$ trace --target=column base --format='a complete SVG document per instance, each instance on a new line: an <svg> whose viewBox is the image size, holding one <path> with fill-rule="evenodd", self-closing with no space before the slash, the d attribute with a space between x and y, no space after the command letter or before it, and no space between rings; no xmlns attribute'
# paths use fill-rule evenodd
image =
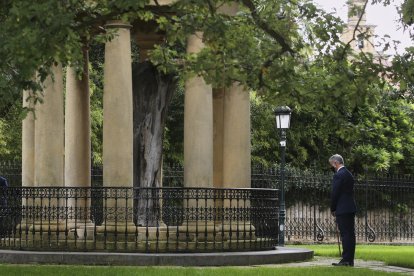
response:
<svg viewBox="0 0 414 276"><path fill-rule="evenodd" d="M118 222L116 223L112 221L104 221L101 225L96 227L96 232L99 233L135 233L137 227L132 221L130 222Z"/></svg>
<svg viewBox="0 0 414 276"><path fill-rule="evenodd" d="M251 222L249 221L245 221L239 222L236 221L232 222L225 222L220 224L219 226L219 230L221 234L223 234L226 240L254 240L257 238L255 234L255 228Z"/></svg>
<svg viewBox="0 0 414 276"><path fill-rule="evenodd" d="M89 221L77 221L76 223L73 221L69 221L67 224L67 228L71 236L76 237L76 239L85 240L94 240L95 230L96 226L95 225L92 221L88 220Z"/></svg>

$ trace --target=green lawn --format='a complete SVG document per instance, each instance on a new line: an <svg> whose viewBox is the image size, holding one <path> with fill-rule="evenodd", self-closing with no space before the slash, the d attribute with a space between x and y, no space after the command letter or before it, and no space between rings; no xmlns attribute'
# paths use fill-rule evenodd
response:
<svg viewBox="0 0 414 276"><path fill-rule="evenodd" d="M5 276L14 275L18 276L22 275L33 276L39 275L40 276L56 275L63 276L67 275L86 276L92 276L96 275L103 276L115 275L117 276L130 275L161 276L165 275L172 276L215 275L213 276L228 275L246 276L255 275L299 275L303 276L308 275L329 276L333 275L337 276L344 275L362 275L366 276L371 275L393 275L392 273L388 273L356 268L313 267L309 268L282 268L260 267L244 267L238 268L234 267L228 268L197 268L153 267L120 267L90 266L78 266L34 265L0 265L0 275Z"/></svg>
<svg viewBox="0 0 414 276"><path fill-rule="evenodd" d="M392 265L410 268L414 268L414 246L399 246L377 245L357 245L355 259L371 260L375 260L382 261L389 265ZM338 257L338 245L300 245L295 247L307 248L315 251L315 256L321 256Z"/></svg>
<svg viewBox="0 0 414 276"><path fill-rule="evenodd" d="M332 267L242 267L206 268L158 267L135 267L105 266L94 266L40 265L0 265L0 275L5 276L14 275L41 276L56 275L63 276L67 275L86 276L100 275L104 276L108 275L130 275L161 276L166 275L170 276L195 275L215 275L213 276L228 275L246 276L255 275L298 275L302 276L311 275L362 275L366 276L371 275L390 275L387 273L360 268ZM372 245L357 245L356 258L368 260L379 260L391 265L414 268L414 246L394 246ZM320 256L338 257L338 249L336 245L300 245L295 247L309 248L315 251L315 255Z"/></svg>

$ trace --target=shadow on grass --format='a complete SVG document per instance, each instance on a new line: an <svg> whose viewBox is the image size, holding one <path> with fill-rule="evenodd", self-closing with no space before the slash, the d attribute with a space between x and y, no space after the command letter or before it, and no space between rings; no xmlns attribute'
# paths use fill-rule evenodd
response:
<svg viewBox="0 0 414 276"><path fill-rule="evenodd" d="M414 268L414 246L405 246L383 245L375 245L372 244L368 245L357 245L355 258L358 259L369 260L382 261L388 265L397 266L408 268ZM337 245L295 245L291 247L307 248L315 251L315 256L338 257L338 249Z"/></svg>

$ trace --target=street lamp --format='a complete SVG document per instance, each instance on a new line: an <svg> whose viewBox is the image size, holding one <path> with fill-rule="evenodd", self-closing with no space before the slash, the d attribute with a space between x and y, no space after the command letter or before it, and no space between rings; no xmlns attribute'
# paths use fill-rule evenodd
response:
<svg viewBox="0 0 414 276"><path fill-rule="evenodd" d="M286 133L290 126L291 110L288 106L280 106L275 109L276 126L279 131L280 135L281 162L281 176L280 195L279 218L279 246L284 246L285 234L285 215L286 211L285 202L285 193L284 189L285 185L285 162L286 140Z"/></svg>

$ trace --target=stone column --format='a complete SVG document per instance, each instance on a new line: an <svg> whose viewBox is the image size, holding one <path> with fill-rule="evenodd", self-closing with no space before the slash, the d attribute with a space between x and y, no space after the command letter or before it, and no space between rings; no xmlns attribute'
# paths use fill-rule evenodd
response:
<svg viewBox="0 0 414 276"><path fill-rule="evenodd" d="M223 187L228 188L251 188L251 155L250 132L250 105L249 92L247 91L241 86L237 84L234 84L226 90L224 97L224 125L223 148Z"/></svg>
<svg viewBox="0 0 414 276"><path fill-rule="evenodd" d="M220 113L214 115L216 125L217 133L215 133L215 142L221 142L222 154L219 153L219 145L217 145L217 150L214 151L217 156L221 156L221 160L217 157L216 161L221 162L222 168L219 164L215 165L215 175L221 175L222 188L251 188L251 157L250 134L250 103L249 92L236 83L229 87L222 89L220 94L218 94L214 102L218 104L214 111ZM235 16L239 8L237 3L228 3L220 7L219 12L231 16Z"/></svg>
<svg viewBox="0 0 414 276"><path fill-rule="evenodd" d="M222 145L222 188L251 188L251 157L250 134L250 104L249 93L236 83L224 89L223 118ZM243 247L251 245L251 241L255 239L254 233L255 229L248 218L242 218L237 220L224 220L221 226L221 230L227 238L231 240L240 235L241 240L245 240ZM251 215L251 202L243 193L249 193L249 191L239 192L232 191L228 193L233 199L226 199L221 203L223 207L223 212L228 214L223 217L235 217L231 214L236 210L246 209L244 213ZM222 6L218 11L234 17L239 9L238 4L233 2Z"/></svg>
<svg viewBox="0 0 414 276"><path fill-rule="evenodd" d="M57 65L52 68L53 76L48 76L44 83L43 103L36 105L35 138L35 187L64 187L64 121L63 98L63 82L62 69L61 65ZM51 217L49 222L49 217L38 218L36 220L36 225L41 224L43 231L48 230L55 231L60 222L57 218ZM48 200L48 197L40 197L36 199L36 206L42 205L44 207L58 208L62 207L62 202L58 201L55 196ZM46 211L42 212L46 212L47 216L52 215Z"/></svg>
<svg viewBox="0 0 414 276"><path fill-rule="evenodd" d="M223 188L251 188L251 156L250 133L250 107L249 92L237 84L234 84L225 90L224 97L224 121L223 144ZM246 241L247 245L251 245L250 241L255 239L254 233L255 229L250 220L253 211L250 207L251 203L248 196L251 191L230 191L231 198L225 199L222 203L224 208L223 212L227 213L226 217L234 217L233 213L236 210L246 209L245 213L249 215L248 217L223 221L222 230L229 239L236 237L239 230L241 231L241 239Z"/></svg>
<svg viewBox="0 0 414 276"><path fill-rule="evenodd" d="M223 144L224 122L224 97L225 89L213 89L213 133L214 131L213 140L213 145L214 149L213 154L213 164L214 188L223 188Z"/></svg>
<svg viewBox="0 0 414 276"><path fill-rule="evenodd" d="M213 188L213 106L212 87L206 83L202 77L195 76L185 82L184 124L184 187L207 188ZM204 208L214 208L214 200L204 200L206 194L199 190L199 200L185 200L184 205L188 212L198 210L198 220L190 220L180 227L180 232L184 233L188 232L190 236L197 240L206 236L211 238L211 233L216 233L215 228L215 221L208 219L206 223L202 217L205 215ZM187 49L188 53L198 53L204 46L202 39L202 33L197 33L190 36L188 40ZM190 193L191 197L195 197L197 193Z"/></svg>
<svg viewBox="0 0 414 276"><path fill-rule="evenodd" d="M67 68L66 83L66 101L65 124L65 186L71 193L71 197L68 202L69 212L71 214L70 227L82 227L89 222L90 202L91 193L87 188L91 188L91 154L90 121L90 100L89 85L88 62L88 51L84 48L84 64L83 69L84 71L80 79L74 68L70 67Z"/></svg>
<svg viewBox="0 0 414 276"><path fill-rule="evenodd" d="M114 31L114 38L106 43L105 48L104 83L104 96L103 103L104 107L103 116L103 183L104 187L130 188L122 191L127 193L128 200L124 193L118 193L120 198L116 201L112 199L105 200L104 204L106 209L112 208L116 208L117 215L112 215L106 218L106 231L111 231L110 226L118 225L118 231L125 231L125 222L132 223L132 212L133 200L132 196L133 178L133 114L132 91L132 71L131 56L130 25L117 21L107 23L106 27Z"/></svg>
<svg viewBox="0 0 414 276"><path fill-rule="evenodd" d="M224 98L225 88L214 88L213 91L213 129L214 133L213 138L213 145L214 149L213 154L213 176L214 188L223 188L223 154L224 120ZM216 208L222 208L223 206L223 200L216 200L215 205ZM220 220L222 223L223 219L220 214ZM219 209L217 210L223 210Z"/></svg>
<svg viewBox="0 0 414 276"><path fill-rule="evenodd" d="M22 187L34 187L35 181L35 172L34 168L35 160L35 120L33 111L34 105L33 99L31 98L32 92L27 90L23 92L23 106L30 110L25 117L22 122ZM30 198L26 196L22 198L22 217L18 229L20 228L26 232L32 223L32 219L29 219L30 215L30 210L29 206L35 203Z"/></svg>
<svg viewBox="0 0 414 276"><path fill-rule="evenodd" d="M213 114L212 91L212 87L206 83L202 77L196 76L186 81L185 86L184 123L184 187L200 187L213 188ZM195 33L197 34L189 36L187 50L190 53L196 53L200 51L204 45L202 41L202 33Z"/></svg>
<svg viewBox="0 0 414 276"><path fill-rule="evenodd" d="M33 111L29 111L26 116L22 123L22 187L34 187L34 180L35 176L34 171L35 144L35 124L34 115ZM29 97L32 95L32 91L23 91L23 106L30 110L34 108L33 99Z"/></svg>

